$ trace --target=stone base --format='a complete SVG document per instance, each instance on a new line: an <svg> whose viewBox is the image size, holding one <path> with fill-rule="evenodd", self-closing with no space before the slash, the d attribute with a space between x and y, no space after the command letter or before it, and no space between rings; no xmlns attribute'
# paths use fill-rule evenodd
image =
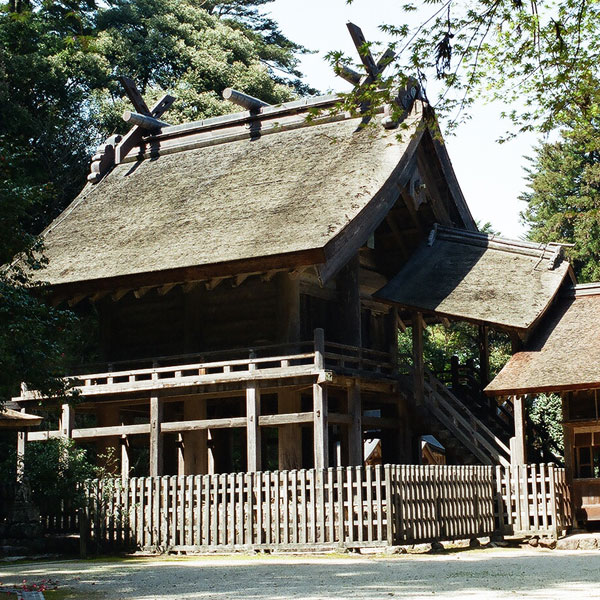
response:
<svg viewBox="0 0 600 600"><path fill-rule="evenodd" d="M600 533L582 533L580 534L571 535L559 540L556 545L556 548L560 550L595 550L600 549Z"/></svg>

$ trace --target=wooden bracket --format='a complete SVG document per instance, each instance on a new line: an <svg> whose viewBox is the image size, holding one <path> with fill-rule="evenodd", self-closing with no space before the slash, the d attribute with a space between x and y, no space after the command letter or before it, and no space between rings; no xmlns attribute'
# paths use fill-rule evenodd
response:
<svg viewBox="0 0 600 600"><path fill-rule="evenodd" d="M134 82L129 77L120 77L119 80L123 86L127 95L140 117L147 117L148 119L140 119L146 124L143 126L137 124L127 133L115 149L115 164L120 164L124 159L132 148L140 143L150 119L152 123L156 124L161 116L172 106L176 99L172 96L168 94L164 96L149 110Z"/></svg>
<svg viewBox="0 0 600 600"><path fill-rule="evenodd" d="M101 180L106 173L115 165L115 147L122 139L120 135L114 135L110 137L98 147L96 153L92 158L92 160L89 173L87 178L89 182L96 183Z"/></svg>

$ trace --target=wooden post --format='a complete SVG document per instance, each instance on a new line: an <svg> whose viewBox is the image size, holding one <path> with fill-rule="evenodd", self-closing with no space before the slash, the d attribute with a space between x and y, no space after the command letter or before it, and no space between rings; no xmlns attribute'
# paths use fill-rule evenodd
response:
<svg viewBox="0 0 600 600"><path fill-rule="evenodd" d="M362 406L360 388L356 382L348 388L348 411L352 419L348 432L349 466L363 466L363 447L362 424Z"/></svg>
<svg viewBox="0 0 600 600"><path fill-rule="evenodd" d="M320 370L324 369L324 356L325 348L324 331L321 327L314 330L314 342L315 360L314 358L315 369Z"/></svg>
<svg viewBox="0 0 600 600"><path fill-rule="evenodd" d="M130 469L129 445L129 441L127 435L122 435L121 440L121 478L123 483L129 479Z"/></svg>
<svg viewBox="0 0 600 600"><path fill-rule="evenodd" d="M348 262L340 271L336 281L337 285L339 302L339 332L343 343L359 347L361 346L361 308L359 282L359 270L360 268L358 252Z"/></svg>
<svg viewBox="0 0 600 600"><path fill-rule="evenodd" d="M260 391L256 381L251 381L247 383L246 394L246 407L247 429L247 472L255 472L261 470L261 434L259 425L260 405Z"/></svg>
<svg viewBox="0 0 600 600"><path fill-rule="evenodd" d="M74 427L74 410L72 406L68 404L63 404L60 422L60 426L61 436L69 440L72 436L72 431Z"/></svg>
<svg viewBox="0 0 600 600"><path fill-rule="evenodd" d="M328 406L327 389L324 384L316 383L313 386L314 433L314 465L315 469L323 469L329 467L329 452L328 429Z"/></svg>
<svg viewBox="0 0 600 600"><path fill-rule="evenodd" d="M17 483L22 483L24 479L25 475L25 453L27 438L27 429L19 431L17 435L17 454L16 477ZM25 409L21 409L21 413L25 413Z"/></svg>
<svg viewBox="0 0 600 600"><path fill-rule="evenodd" d="M208 430L201 430L197 431L183 432L183 469L182 474L188 475L203 474L208 474ZM206 400L200 397L184 399L184 419L185 421L206 419L207 411L207 405Z"/></svg>
<svg viewBox="0 0 600 600"><path fill-rule="evenodd" d="M293 278L286 272L282 272L276 278L278 290L278 336L281 343L300 341L300 280L297 278Z"/></svg>
<svg viewBox="0 0 600 600"><path fill-rule="evenodd" d="M163 443L161 432L161 425L163 418L163 404L158 395L153 395L150 399L150 427L149 472L151 477L156 477L163 474Z"/></svg>
<svg viewBox="0 0 600 600"><path fill-rule="evenodd" d="M279 470L290 470L302 468L302 430L299 424L279 425L278 445ZM284 389L278 392L278 414L301 412L301 394L297 391Z"/></svg>
<svg viewBox="0 0 600 600"><path fill-rule="evenodd" d="M413 377L415 404L418 406L423 404L424 400L424 367L423 344L423 318L421 312L416 312L412 314L412 334L413 356Z"/></svg>
<svg viewBox="0 0 600 600"><path fill-rule="evenodd" d="M481 390L483 390L489 383L489 354L488 331L488 327L484 325L480 325L478 329L478 340L480 363L479 370Z"/></svg>
<svg viewBox="0 0 600 600"><path fill-rule="evenodd" d="M516 465L521 465L526 464L527 460L526 452L525 421L525 409L524 396L513 396L513 408L515 435L513 444L511 442L511 464Z"/></svg>

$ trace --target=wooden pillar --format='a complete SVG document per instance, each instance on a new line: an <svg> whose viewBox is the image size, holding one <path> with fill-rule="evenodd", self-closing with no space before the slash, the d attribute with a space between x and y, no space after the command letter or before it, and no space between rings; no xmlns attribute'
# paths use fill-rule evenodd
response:
<svg viewBox="0 0 600 600"><path fill-rule="evenodd" d="M328 428L328 406L327 389L325 385L316 382L313 386L314 435L314 467L317 469L329 468L329 451Z"/></svg>
<svg viewBox="0 0 600 600"><path fill-rule="evenodd" d="M258 423L260 412L260 390L256 381L251 381L247 384L246 393L247 453L247 472L255 472L261 470L261 439L259 423Z"/></svg>
<svg viewBox="0 0 600 600"><path fill-rule="evenodd" d="M391 362L395 369L398 364L398 307L392 306L386 316L385 315L386 330L388 338L388 344Z"/></svg>
<svg viewBox="0 0 600 600"><path fill-rule="evenodd" d="M413 357L413 373L414 395L416 405L422 405L424 401L424 375L423 320L422 313L416 312L412 314L412 335Z"/></svg>
<svg viewBox="0 0 600 600"><path fill-rule="evenodd" d="M302 469L302 430L300 424L291 424L278 427L278 465L280 470ZM301 395L299 391L283 389L278 394L278 414L295 413L301 411Z"/></svg>
<svg viewBox="0 0 600 600"><path fill-rule="evenodd" d="M72 436L72 431L74 427L74 410L72 406L68 404L63 404L62 409L60 421L60 428L61 436L69 440Z"/></svg>
<svg viewBox="0 0 600 600"><path fill-rule="evenodd" d="M161 433L161 426L163 418L163 403L157 394L150 397L150 429L149 452L149 470L150 476L159 476L163 474L163 441Z"/></svg>
<svg viewBox="0 0 600 600"><path fill-rule="evenodd" d="M121 478L124 483L128 478L129 480L130 470L129 442L127 435L122 435L121 440Z"/></svg>
<svg viewBox="0 0 600 600"><path fill-rule="evenodd" d="M362 466L364 461L363 456L362 416L362 406L360 388L356 382L348 388L348 411L352 419L348 429L348 458L350 466Z"/></svg>
<svg viewBox="0 0 600 600"><path fill-rule="evenodd" d="M27 438L27 430L25 429L18 432L17 437L17 454L16 477L17 483L21 483L24 481L25 473L25 454ZM21 409L21 413L25 413L25 409Z"/></svg>
<svg viewBox="0 0 600 600"><path fill-rule="evenodd" d="M523 344L521 339L516 331L511 331L510 333L511 347L511 354L514 354L518 352L522 349Z"/></svg>
<svg viewBox="0 0 600 600"><path fill-rule="evenodd" d="M518 465L526 464L527 460L526 450L525 407L525 396L513 396L513 411L514 419L515 437L511 439L511 464Z"/></svg>
<svg viewBox="0 0 600 600"><path fill-rule="evenodd" d="M197 431L184 432L182 435L181 448L181 461L179 473L187 475L204 474L208 474L208 430L201 430ZM200 397L184 399L183 405L184 419L185 421L206 419L207 411L207 407L206 400Z"/></svg>
<svg viewBox="0 0 600 600"><path fill-rule="evenodd" d="M276 279L278 290L278 312L277 316L278 328L278 338L281 343L300 341L300 287L298 278L292 278L288 272L279 273Z"/></svg>
<svg viewBox="0 0 600 600"><path fill-rule="evenodd" d="M478 329L478 342L480 363L479 370L481 388L482 390L489 384L489 352L488 327L484 325L480 325Z"/></svg>
<svg viewBox="0 0 600 600"><path fill-rule="evenodd" d="M347 344L360 347L362 343L361 326L361 309L359 279L360 264L358 252L348 262L340 271L336 281L340 308L339 313L338 333L341 342Z"/></svg>

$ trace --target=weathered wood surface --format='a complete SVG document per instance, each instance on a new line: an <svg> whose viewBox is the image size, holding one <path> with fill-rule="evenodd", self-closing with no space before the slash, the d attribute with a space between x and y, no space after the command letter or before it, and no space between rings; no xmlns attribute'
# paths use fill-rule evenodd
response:
<svg viewBox="0 0 600 600"><path fill-rule="evenodd" d="M543 463L539 464L500 466L496 467L496 504L495 508L496 528L502 533L508 535L537 535L558 537L573 525L573 519L570 494L565 475L565 469Z"/></svg>
<svg viewBox="0 0 600 600"><path fill-rule="evenodd" d="M158 550L199 550L217 547L221 548L331 546L341 545L353 547L416 543L444 539L449 540L488 535L493 532L495 487L492 468L483 466L454 467L448 466L387 465L371 467L357 467L191 476L119 479L89 483L91 537L105 546L130 546Z"/></svg>
<svg viewBox="0 0 600 600"><path fill-rule="evenodd" d="M176 356L159 358L145 361L154 365L140 368L99 372L80 375L66 378L77 384L73 387L83 396L94 396L190 387L223 383L239 383L254 380L268 380L304 376L319 375L325 370L343 373L366 373L381 377L394 377L394 368L390 353L386 352L330 342L325 342L323 330L318 328L315 333L315 340L257 348L258 356L249 356L253 353L248 349L246 358L225 358L228 351L212 353L221 360L197 360L211 355L181 355L179 362ZM37 392L24 390L19 400L38 400ZM243 349L229 351L230 355L240 355ZM288 350L285 354L268 354L277 351ZM161 367L161 360L170 364Z"/></svg>

